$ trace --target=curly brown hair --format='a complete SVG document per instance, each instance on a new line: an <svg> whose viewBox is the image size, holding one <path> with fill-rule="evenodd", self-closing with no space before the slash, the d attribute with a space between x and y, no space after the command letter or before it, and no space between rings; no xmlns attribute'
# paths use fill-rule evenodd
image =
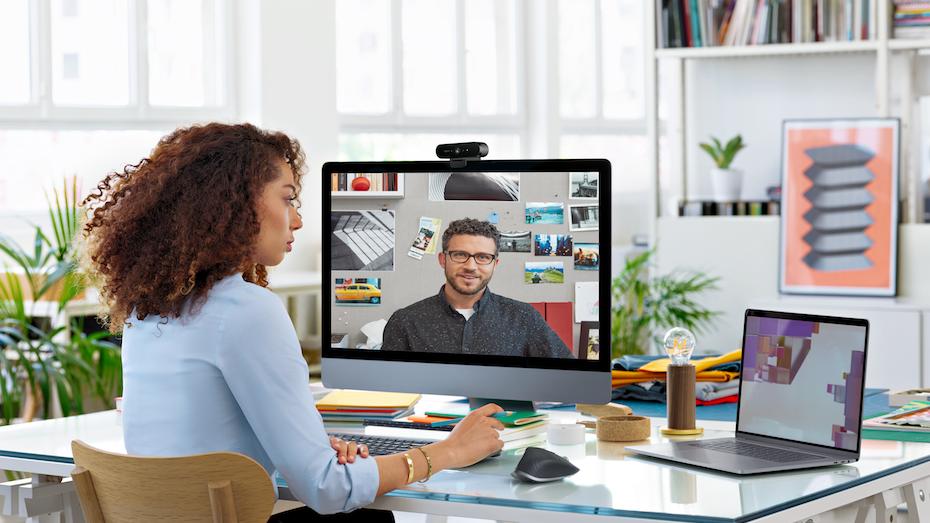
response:
<svg viewBox="0 0 930 523"><path fill-rule="evenodd" d="M176 130L161 139L149 157L106 176L83 202L88 212L88 220L84 226L83 266L109 310L103 320L115 334L129 324L132 314L140 321L153 314L164 318L179 317L189 300L192 312L202 305L210 288L222 278L241 271L244 280L267 287L266 267L250 261L260 228L257 204L265 186L280 175L279 162L283 159L292 170L298 195L306 158L298 143L283 133L264 131L250 124L230 124L210 123Z"/></svg>

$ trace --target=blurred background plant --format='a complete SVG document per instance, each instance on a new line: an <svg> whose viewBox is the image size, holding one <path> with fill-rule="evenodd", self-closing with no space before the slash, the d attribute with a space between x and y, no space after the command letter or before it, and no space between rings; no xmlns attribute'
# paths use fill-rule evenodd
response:
<svg viewBox="0 0 930 523"><path fill-rule="evenodd" d="M668 329L674 327L684 327L699 335L720 313L706 308L695 301L696 295L715 288L719 279L700 272L675 273L650 277L649 270L655 250L650 249L626 260L622 271L611 283L612 320L611 325L611 357L616 358L626 354L644 354L650 352L653 340L657 340Z"/></svg>
<svg viewBox="0 0 930 523"><path fill-rule="evenodd" d="M47 418L85 413L89 407L110 408L122 387L121 356L119 346L109 340L107 332L85 332L82 319L70 314L69 307L86 293L86 284L77 269L77 256L75 244L83 211L78 201L78 185L75 178L64 180L61 189L46 193L51 230L47 232L36 224L33 244L25 248L0 233L0 251L5 255L0 272L0 424L10 424L15 420L27 422L39 417Z"/></svg>

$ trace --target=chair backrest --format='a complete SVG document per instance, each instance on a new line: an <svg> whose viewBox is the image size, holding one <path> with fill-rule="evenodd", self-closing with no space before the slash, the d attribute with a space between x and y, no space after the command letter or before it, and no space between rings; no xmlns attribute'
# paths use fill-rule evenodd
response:
<svg viewBox="0 0 930 523"><path fill-rule="evenodd" d="M265 523L271 515L275 501L274 485L265 469L254 460L241 454L228 452L209 453L182 457L140 457L111 453L91 447L76 439L71 446L76 467L72 473L73 482L78 493L86 521L90 523L113 523L159 521L212 521L218 523Z"/></svg>

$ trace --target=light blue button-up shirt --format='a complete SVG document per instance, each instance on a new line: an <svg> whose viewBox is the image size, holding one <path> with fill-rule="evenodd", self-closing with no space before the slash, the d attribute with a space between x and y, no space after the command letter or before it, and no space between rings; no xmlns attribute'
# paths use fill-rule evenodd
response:
<svg viewBox="0 0 930 523"><path fill-rule="evenodd" d="M308 382L308 368L301 354L295 331L281 301L271 291L243 280L240 273L215 283L202 307L175 320L151 316L142 321L130 317L131 326L124 328L122 351L124 376L123 419L125 446L130 454L146 456L177 456L219 451L239 452L257 460L270 474L279 471L296 497L319 513L345 512L373 502L380 481L375 457L359 458L352 464L339 464L324 429L321 417L316 410Z"/></svg>

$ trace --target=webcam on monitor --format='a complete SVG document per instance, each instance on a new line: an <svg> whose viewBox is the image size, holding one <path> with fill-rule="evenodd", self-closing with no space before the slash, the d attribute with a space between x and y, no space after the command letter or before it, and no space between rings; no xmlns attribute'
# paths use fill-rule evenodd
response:
<svg viewBox="0 0 930 523"><path fill-rule="evenodd" d="M488 155L489 149L486 143L480 142L465 142L461 143L441 144L436 147L436 155L441 158L456 160L477 160Z"/></svg>

